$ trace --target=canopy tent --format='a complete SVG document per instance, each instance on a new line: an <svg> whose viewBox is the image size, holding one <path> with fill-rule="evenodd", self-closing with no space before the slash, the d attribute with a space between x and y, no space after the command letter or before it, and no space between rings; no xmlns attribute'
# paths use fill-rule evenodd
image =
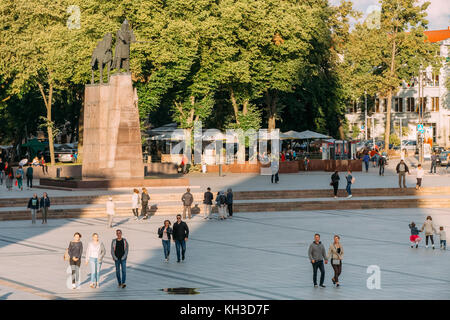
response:
<svg viewBox="0 0 450 320"><path fill-rule="evenodd" d="M301 133L291 130L283 133L280 133L280 139L286 140L289 139L293 140L296 139L301 139L300 134Z"/></svg>
<svg viewBox="0 0 450 320"><path fill-rule="evenodd" d="M48 146L48 141L42 142L39 141L35 138L30 140L26 143L21 145L21 147L24 147L29 148L31 158L32 158L38 154L39 152L43 152Z"/></svg>
<svg viewBox="0 0 450 320"><path fill-rule="evenodd" d="M300 132L297 139L327 139L331 137L320 133L318 133L308 130L307 130L305 131Z"/></svg>

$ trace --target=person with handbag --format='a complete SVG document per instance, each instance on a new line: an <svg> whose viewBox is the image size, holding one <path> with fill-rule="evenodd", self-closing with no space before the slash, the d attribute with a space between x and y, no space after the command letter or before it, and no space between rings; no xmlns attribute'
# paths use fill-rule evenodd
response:
<svg viewBox="0 0 450 320"><path fill-rule="evenodd" d="M337 235L335 235L333 244L330 245L328 253L328 259L331 260L331 265L334 271L334 276L332 279L333 284L335 284L337 288L338 287L340 286L339 281L339 277L342 271L342 261L344 253L343 247L340 243L340 237Z"/></svg>
<svg viewBox="0 0 450 320"><path fill-rule="evenodd" d="M15 176L17 181L17 185L20 190L23 191L23 178L24 172L22 166L18 166L20 167L16 170L16 176Z"/></svg>
<svg viewBox="0 0 450 320"><path fill-rule="evenodd" d="M70 243L65 256L65 259L68 258L70 266L72 270L72 288L75 289L81 288L79 287L80 279L80 274L81 258L83 251L83 246L81 240L81 235L78 231L74 235L73 239Z"/></svg>
<svg viewBox="0 0 450 320"><path fill-rule="evenodd" d="M7 161L5 161L4 172L5 172L6 180L6 186L8 191L10 191L12 190L14 175L14 171L13 169Z"/></svg>
<svg viewBox="0 0 450 320"><path fill-rule="evenodd" d="M97 233L92 234L92 241L88 245L86 253L86 265L90 264L91 273L90 284L90 288L99 288L100 271L103 259L106 253L106 251L103 243L99 242L99 238Z"/></svg>
<svg viewBox="0 0 450 320"><path fill-rule="evenodd" d="M337 194L339 183L340 178L338 172L339 171L335 171L333 175L331 176L331 180L330 184L333 188L334 192L334 198L337 198Z"/></svg>
<svg viewBox="0 0 450 320"><path fill-rule="evenodd" d="M158 235L161 240L162 238L163 251L164 249L165 262L168 262L170 253L170 242L172 235L173 231L171 227L170 228L171 223L169 220L165 220L163 226L158 229Z"/></svg>

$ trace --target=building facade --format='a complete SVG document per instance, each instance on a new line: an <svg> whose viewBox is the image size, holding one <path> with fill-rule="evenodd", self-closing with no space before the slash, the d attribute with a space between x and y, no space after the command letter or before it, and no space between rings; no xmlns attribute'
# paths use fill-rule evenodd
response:
<svg viewBox="0 0 450 320"><path fill-rule="evenodd" d="M419 76L408 82L404 81L402 85L392 98L391 121L391 129L400 136L400 121L402 122L403 132L402 140L417 140L417 126L420 122L420 113L423 109L423 122L427 137L432 139L434 144L450 148L450 98L446 86L447 78L450 72L445 63L439 72L433 73L431 66L421 72ZM351 133L354 126L358 127L361 131L358 138L364 139L366 129L368 138L375 138L381 140L384 135L387 104L387 98L377 96L370 104L373 108L368 108L367 128L364 127L365 122L364 101L357 103L352 103L348 108L346 116ZM450 50L450 26L447 30L425 31L429 41L439 43L441 56L448 62Z"/></svg>

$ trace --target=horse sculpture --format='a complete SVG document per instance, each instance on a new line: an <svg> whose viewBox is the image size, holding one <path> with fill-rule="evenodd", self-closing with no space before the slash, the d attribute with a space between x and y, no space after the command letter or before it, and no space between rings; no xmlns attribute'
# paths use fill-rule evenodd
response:
<svg viewBox="0 0 450 320"><path fill-rule="evenodd" d="M109 79L112 61L112 33L107 33L103 38L103 40L99 41L96 47L93 52L91 63L91 69L92 73L91 84L94 84L94 71L98 69L100 70L100 83L103 83L103 70L106 65L108 74L107 80L109 83Z"/></svg>

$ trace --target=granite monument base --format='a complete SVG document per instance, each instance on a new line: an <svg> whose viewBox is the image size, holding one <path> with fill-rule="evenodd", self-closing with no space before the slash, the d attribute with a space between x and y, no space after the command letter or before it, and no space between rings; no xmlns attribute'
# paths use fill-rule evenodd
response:
<svg viewBox="0 0 450 320"><path fill-rule="evenodd" d="M108 84L87 85L85 89L84 132L82 179L90 179L94 178L111 180L118 179L144 179L144 171L139 116L137 104L137 93L133 87L130 73L112 75Z"/></svg>

